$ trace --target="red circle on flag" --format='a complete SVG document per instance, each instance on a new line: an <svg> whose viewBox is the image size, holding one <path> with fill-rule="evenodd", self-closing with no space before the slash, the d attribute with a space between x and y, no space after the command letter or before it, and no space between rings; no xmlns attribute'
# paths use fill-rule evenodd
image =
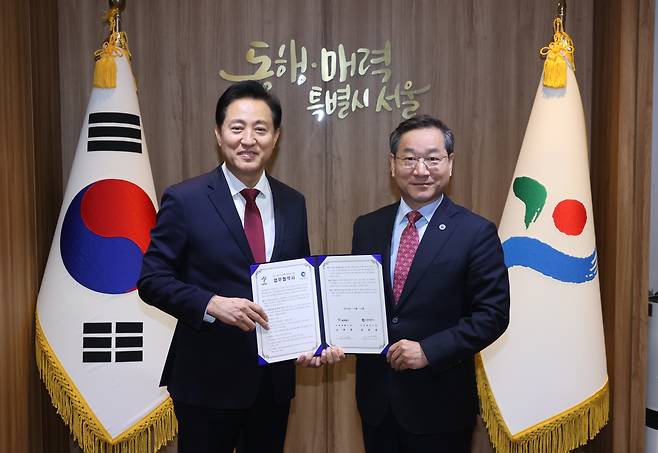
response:
<svg viewBox="0 0 658 453"><path fill-rule="evenodd" d="M579 200L566 199L557 204L554 210L553 215L554 223L558 230L565 234L575 236L581 234L587 221L587 214L584 206Z"/></svg>

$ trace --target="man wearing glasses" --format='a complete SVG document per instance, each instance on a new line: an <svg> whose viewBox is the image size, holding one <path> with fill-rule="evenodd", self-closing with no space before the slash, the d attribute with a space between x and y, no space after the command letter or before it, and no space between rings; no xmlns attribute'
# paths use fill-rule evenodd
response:
<svg viewBox="0 0 658 453"><path fill-rule="evenodd" d="M442 121L426 114L402 121L390 135L390 172L401 193L399 202L360 217L355 221L352 254L381 253L383 257L390 347L386 356L359 355L357 360L356 389L357 402L362 421L365 447L368 453L419 452L470 452L471 436L478 409L473 356L498 338L508 326L509 306L509 282L500 241L493 223L452 202L444 193L452 174L454 155L454 134Z"/></svg>

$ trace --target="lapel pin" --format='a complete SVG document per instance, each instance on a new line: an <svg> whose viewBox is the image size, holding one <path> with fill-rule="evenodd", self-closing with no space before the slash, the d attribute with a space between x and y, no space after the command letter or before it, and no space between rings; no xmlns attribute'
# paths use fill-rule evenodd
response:
<svg viewBox="0 0 658 453"><path fill-rule="evenodd" d="M442 231L446 229L446 225L442 223L437 227Z"/></svg>

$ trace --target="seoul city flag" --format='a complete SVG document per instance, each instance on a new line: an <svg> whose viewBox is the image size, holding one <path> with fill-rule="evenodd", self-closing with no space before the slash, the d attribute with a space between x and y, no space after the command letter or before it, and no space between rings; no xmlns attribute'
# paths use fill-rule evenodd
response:
<svg viewBox="0 0 658 453"><path fill-rule="evenodd" d="M83 123L37 304L36 323L36 357L41 376L59 413L71 430L74 438L85 452L154 452L174 435L177 427L172 404L166 389L158 387L160 376L175 325L174 319L142 302L135 290L143 255L150 241L150 230L155 222L157 203L134 80L127 49L115 51L113 67L116 78L114 88L93 88Z"/></svg>
<svg viewBox="0 0 658 453"><path fill-rule="evenodd" d="M511 293L510 325L502 337L482 352L477 362L478 384L483 416L493 444L498 452L567 452L591 440L607 422L609 398L596 246L589 173L586 126L580 94L572 65L568 58L559 57L566 63L565 86L558 88L546 87L546 67L537 91L499 228L499 232L509 273Z"/></svg>

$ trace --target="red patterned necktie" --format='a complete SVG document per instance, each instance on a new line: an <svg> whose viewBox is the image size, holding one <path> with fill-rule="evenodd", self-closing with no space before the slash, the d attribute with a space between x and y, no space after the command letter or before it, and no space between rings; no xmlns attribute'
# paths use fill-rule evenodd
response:
<svg viewBox="0 0 658 453"><path fill-rule="evenodd" d="M260 212L256 204L255 200L260 191L257 189L244 189L240 192L246 201L244 220L244 230L249 243L252 254L256 263L262 263L266 261L265 252L265 245L263 225Z"/></svg>
<svg viewBox="0 0 658 453"><path fill-rule="evenodd" d="M419 234L414 224L423 216L417 211L410 211L406 216L408 220L408 224L402 232L398 249L394 273L393 291L395 304L397 304L402 292L414 257L419 244Z"/></svg>

